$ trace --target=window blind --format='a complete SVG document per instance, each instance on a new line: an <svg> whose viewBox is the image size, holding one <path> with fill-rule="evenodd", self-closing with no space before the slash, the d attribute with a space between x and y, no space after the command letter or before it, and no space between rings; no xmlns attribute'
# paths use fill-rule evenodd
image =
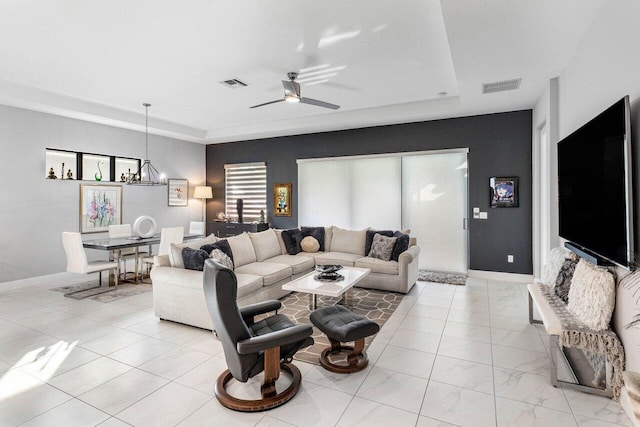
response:
<svg viewBox="0 0 640 427"><path fill-rule="evenodd" d="M266 163L262 162L257 163L225 164L225 211L226 215L235 219L238 217L237 208L237 199L243 199L243 218L244 222L249 222L260 219L260 210L266 210Z"/></svg>

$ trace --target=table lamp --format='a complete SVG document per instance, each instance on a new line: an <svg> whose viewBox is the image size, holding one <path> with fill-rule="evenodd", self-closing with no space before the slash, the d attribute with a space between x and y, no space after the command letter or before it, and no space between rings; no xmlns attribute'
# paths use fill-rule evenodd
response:
<svg viewBox="0 0 640 427"><path fill-rule="evenodd" d="M198 199L202 199L202 222L205 222L205 217L206 199L210 199L214 197L213 196L212 187L208 186L196 186L194 191L194 195L193 197Z"/></svg>

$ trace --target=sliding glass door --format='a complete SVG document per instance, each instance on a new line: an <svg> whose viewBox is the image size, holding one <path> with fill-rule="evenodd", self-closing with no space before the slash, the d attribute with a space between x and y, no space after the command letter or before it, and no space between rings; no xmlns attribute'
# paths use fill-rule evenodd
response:
<svg viewBox="0 0 640 427"><path fill-rule="evenodd" d="M468 264L466 219L467 207L467 153L449 153L407 156L402 157L402 227L411 229L411 235L416 237L421 250L419 262L420 268L437 271L466 273Z"/></svg>

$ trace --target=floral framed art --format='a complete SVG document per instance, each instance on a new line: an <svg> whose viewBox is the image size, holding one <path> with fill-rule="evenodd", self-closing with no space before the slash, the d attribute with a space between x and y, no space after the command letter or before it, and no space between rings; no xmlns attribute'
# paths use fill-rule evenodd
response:
<svg viewBox="0 0 640 427"><path fill-rule="evenodd" d="M118 225L122 223L122 186L118 185L100 185L80 184L80 210L79 208L80 230L81 233L95 233L108 231L109 225Z"/></svg>
<svg viewBox="0 0 640 427"><path fill-rule="evenodd" d="M292 190L292 183L284 183L280 184L274 184L274 216L292 216L291 204Z"/></svg>
<svg viewBox="0 0 640 427"><path fill-rule="evenodd" d="M519 207L518 181L518 177L490 177L490 208L513 207Z"/></svg>
<svg viewBox="0 0 640 427"><path fill-rule="evenodd" d="M173 207L186 207L188 204L188 179L168 179L168 206Z"/></svg>

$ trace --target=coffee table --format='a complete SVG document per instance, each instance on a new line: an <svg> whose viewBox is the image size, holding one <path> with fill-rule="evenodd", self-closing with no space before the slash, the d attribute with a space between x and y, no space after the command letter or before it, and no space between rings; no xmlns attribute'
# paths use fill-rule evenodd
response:
<svg viewBox="0 0 640 427"><path fill-rule="evenodd" d="M352 267L344 267L337 272L345 277L343 280L334 282L317 280L313 278L318 272L314 271L282 286L284 290L296 291L310 294L310 309L314 311L317 307L317 296L320 295L334 297L342 297L343 304L347 304L347 291L351 288L369 273L371 269Z"/></svg>

